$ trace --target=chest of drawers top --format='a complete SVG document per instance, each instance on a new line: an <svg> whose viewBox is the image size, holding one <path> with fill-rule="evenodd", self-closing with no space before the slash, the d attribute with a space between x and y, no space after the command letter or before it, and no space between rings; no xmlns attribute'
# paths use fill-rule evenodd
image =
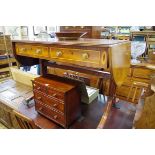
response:
<svg viewBox="0 0 155 155"><path fill-rule="evenodd" d="M66 93L72 89L75 88L75 84L67 83L64 82L59 80L54 80L42 77L37 77L39 78L35 78L34 82L33 80L34 88L35 89L42 91L44 93L45 93L45 89L52 89L54 90L65 94Z"/></svg>

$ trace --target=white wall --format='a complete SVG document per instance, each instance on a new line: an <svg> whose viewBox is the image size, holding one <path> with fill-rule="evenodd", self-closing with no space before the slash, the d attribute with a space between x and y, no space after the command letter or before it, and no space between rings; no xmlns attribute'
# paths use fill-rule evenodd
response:
<svg viewBox="0 0 155 155"><path fill-rule="evenodd" d="M11 35L11 37L16 36L14 37L18 36L21 37L22 33L21 35L21 26L0 26L0 32L3 32L8 35ZM53 32L51 31L55 32L59 32L60 31L60 27L58 26L48 26L47 29L48 27L48 32ZM27 26L28 28L28 37L31 38L35 38L36 37L33 32L33 26Z"/></svg>

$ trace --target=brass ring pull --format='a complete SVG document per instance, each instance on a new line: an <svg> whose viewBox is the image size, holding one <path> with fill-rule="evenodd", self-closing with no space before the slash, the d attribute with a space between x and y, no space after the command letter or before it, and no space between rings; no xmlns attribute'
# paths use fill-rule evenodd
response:
<svg viewBox="0 0 155 155"><path fill-rule="evenodd" d="M82 56L83 59L88 59L89 57L88 53L83 53Z"/></svg>
<svg viewBox="0 0 155 155"><path fill-rule="evenodd" d="M62 52L61 51L57 51L56 54L57 58L58 57L62 56Z"/></svg>
<svg viewBox="0 0 155 155"><path fill-rule="evenodd" d="M35 51L36 53L37 54L41 53L41 49L38 49Z"/></svg>
<svg viewBox="0 0 155 155"><path fill-rule="evenodd" d="M25 52L26 50L26 48L21 48L21 52Z"/></svg>

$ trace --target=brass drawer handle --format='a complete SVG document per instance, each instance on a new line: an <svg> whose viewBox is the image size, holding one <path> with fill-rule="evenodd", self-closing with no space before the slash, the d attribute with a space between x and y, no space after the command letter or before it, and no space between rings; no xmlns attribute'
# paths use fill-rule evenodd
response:
<svg viewBox="0 0 155 155"><path fill-rule="evenodd" d="M27 51L26 50L26 48L21 48L20 51L20 53L23 52Z"/></svg>
<svg viewBox="0 0 155 155"><path fill-rule="evenodd" d="M54 104L53 107L56 107L57 105L58 104Z"/></svg>
<svg viewBox="0 0 155 155"><path fill-rule="evenodd" d="M41 53L41 49L38 49L34 52L37 54Z"/></svg>
<svg viewBox="0 0 155 155"><path fill-rule="evenodd" d="M61 57L62 56L62 52L61 51L57 51L56 54L57 57Z"/></svg>
<svg viewBox="0 0 155 155"><path fill-rule="evenodd" d="M59 117L56 115L55 114L54 119L57 119Z"/></svg>
<svg viewBox="0 0 155 155"><path fill-rule="evenodd" d="M39 111L42 111L43 108L41 107L40 106Z"/></svg>
<svg viewBox="0 0 155 155"><path fill-rule="evenodd" d="M89 57L88 53L83 53L82 56L83 59L88 59Z"/></svg>
<svg viewBox="0 0 155 155"><path fill-rule="evenodd" d="M51 96L56 97L57 94L55 93Z"/></svg>
<svg viewBox="0 0 155 155"><path fill-rule="evenodd" d="M39 97L36 99L40 100L43 98Z"/></svg>
<svg viewBox="0 0 155 155"><path fill-rule="evenodd" d="M40 90L42 88L38 87L37 90Z"/></svg>

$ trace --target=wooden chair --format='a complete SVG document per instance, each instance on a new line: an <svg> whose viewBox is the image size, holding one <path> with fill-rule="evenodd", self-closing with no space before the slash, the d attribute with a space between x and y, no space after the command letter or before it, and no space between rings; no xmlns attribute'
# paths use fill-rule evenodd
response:
<svg viewBox="0 0 155 155"><path fill-rule="evenodd" d="M154 130L155 126L155 103L154 105L155 101L155 75L152 75L151 77L151 81L149 85L148 89L145 95L145 98L140 98L139 103L137 105L136 111L133 123L133 128L146 129L150 128L149 129L153 128Z"/></svg>
<svg viewBox="0 0 155 155"><path fill-rule="evenodd" d="M141 96L144 91L144 89L147 89L148 88L148 84L143 82L141 82L133 81L129 90L128 96L127 97L127 101L134 103L136 103L137 102L138 104L138 100L139 100Z"/></svg>
<svg viewBox="0 0 155 155"><path fill-rule="evenodd" d="M16 111L14 110L13 109L13 113L18 123L22 130L23 129L38 129L39 127L34 124L33 120Z"/></svg>

